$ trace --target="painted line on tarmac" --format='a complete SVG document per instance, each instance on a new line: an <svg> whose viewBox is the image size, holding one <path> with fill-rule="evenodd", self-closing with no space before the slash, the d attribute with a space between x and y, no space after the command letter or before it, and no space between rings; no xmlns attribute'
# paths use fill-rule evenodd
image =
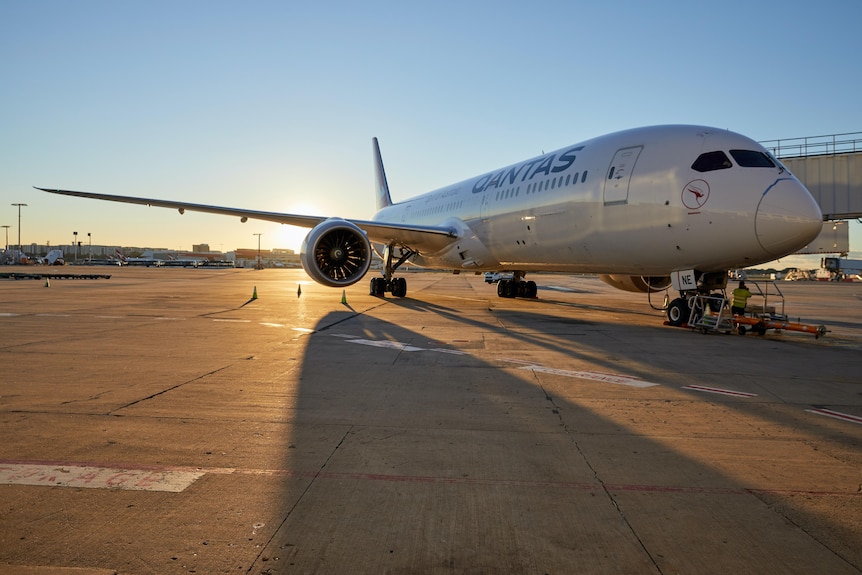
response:
<svg viewBox="0 0 862 575"><path fill-rule="evenodd" d="M482 485L589 490L604 490L638 492L743 495L758 493L861 497L858 491L837 491L751 488L743 486L714 487L670 485L630 484L603 484L592 482L556 481L552 480L432 475L416 475L289 469L225 468L138 465L134 466L105 467L95 463L7 460L0 460L0 485L11 484L176 492L181 492L204 475L222 475L275 476L296 479L314 479L411 483Z"/></svg>
<svg viewBox="0 0 862 575"><path fill-rule="evenodd" d="M862 417L860 417L824 408L805 409L806 413L807 412L825 416L844 421L860 424L862 424Z"/></svg>
<svg viewBox="0 0 862 575"><path fill-rule="evenodd" d="M646 381L633 377L621 374L584 371L575 371L552 368L517 359L505 359L503 360L511 363L524 364L519 368L522 369L573 378L583 379L618 385L640 388L646 388L660 385L661 384Z"/></svg>
<svg viewBox="0 0 862 575"><path fill-rule="evenodd" d="M55 464L12 462L0 462L0 484L42 486L57 486L81 488L133 490L142 491L181 492L205 474L201 471L158 469L136 469L101 467L72 464Z"/></svg>
<svg viewBox="0 0 862 575"><path fill-rule="evenodd" d="M456 355L468 355L467 353L459 350L436 348L426 348L392 340L373 340L362 338L347 334L329 334L333 337L339 337L351 343L389 349L394 349L400 351L411 352L426 351Z"/></svg>
<svg viewBox="0 0 862 575"><path fill-rule="evenodd" d="M680 388L709 393L719 394L738 397L747 397L745 398L757 397L757 394L750 393L712 387L695 385L691 385L687 386L683 386Z"/></svg>
<svg viewBox="0 0 862 575"><path fill-rule="evenodd" d="M469 301L482 303L487 302L487 299L467 297L448 295L442 295L440 296L446 299L453 299L463 301Z"/></svg>
<svg viewBox="0 0 862 575"><path fill-rule="evenodd" d="M856 498L862 498L862 493L855 491L804 490L790 489L765 489L753 487L737 486L658 485L654 484L622 484L539 479L529 479L432 475L412 475L377 473L320 471L321 470L255 469L226 468L224 469L201 469L207 473L222 474L282 476L294 479L352 481L364 481L429 484L483 485L492 486L567 489L595 491L606 490L624 492L698 494L717 495L747 495L762 493L790 495L841 496Z"/></svg>
<svg viewBox="0 0 862 575"><path fill-rule="evenodd" d="M657 383L645 381L638 378L622 374L587 371L575 371L553 368L518 359L504 359L503 361L520 364L522 369L574 378L582 379L639 388L646 388L661 385ZM351 343L408 352L426 351L456 355L470 355L466 352L452 349L436 348L426 348L390 340L373 340L362 338L347 334L335 333L330 336L342 338Z"/></svg>
<svg viewBox="0 0 862 575"><path fill-rule="evenodd" d="M549 367L522 360L505 357L502 361L519 364L521 369L565 377L581 379L638 388L647 388L662 385L658 383L646 381L639 378L622 374L587 371L575 371ZM341 338L349 342L364 345L407 352L427 351L457 355L470 355L464 351L440 348L425 348L391 340L372 340L358 337L349 334L335 333L330 336ZM754 398L757 394L707 386L689 385L680 388L694 391L724 395L733 397ZM853 423L862 424L862 417L855 416L826 409L811 409L806 411ZM292 328L298 331L306 331L299 328Z"/></svg>
<svg viewBox="0 0 862 575"><path fill-rule="evenodd" d="M562 286L548 285L546 286L538 286L539 290L553 291L567 293L581 293L584 291L576 289Z"/></svg>

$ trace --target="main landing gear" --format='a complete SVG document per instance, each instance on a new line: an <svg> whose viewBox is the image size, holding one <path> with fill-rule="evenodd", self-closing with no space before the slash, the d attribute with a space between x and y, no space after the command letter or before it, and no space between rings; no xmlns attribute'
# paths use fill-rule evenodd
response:
<svg viewBox="0 0 862 575"><path fill-rule="evenodd" d="M498 297L511 298L519 297L532 299L537 297L537 284L533 281L523 281L524 272L514 272L512 279L502 279L498 281L497 292Z"/></svg>
<svg viewBox="0 0 862 575"><path fill-rule="evenodd" d="M410 258L414 256L418 252L405 248L398 249L400 256L393 264L393 253L396 248L390 244L385 250L385 260L384 277L373 277L370 281L370 295L374 296L383 297L386 292L390 292L395 297L405 297L407 293L407 282L405 278L401 277L394 277L394 271Z"/></svg>
<svg viewBox="0 0 862 575"><path fill-rule="evenodd" d="M407 292L407 284L406 279L402 277L394 278L388 281L383 277L373 277L370 281L370 295L381 297L384 296L385 292L389 292L395 297L405 297Z"/></svg>

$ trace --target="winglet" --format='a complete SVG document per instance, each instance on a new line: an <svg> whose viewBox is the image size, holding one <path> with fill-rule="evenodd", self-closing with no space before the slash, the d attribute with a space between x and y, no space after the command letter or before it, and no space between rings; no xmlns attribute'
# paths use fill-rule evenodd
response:
<svg viewBox="0 0 862 575"><path fill-rule="evenodd" d="M375 167L376 199L378 211L392 204L380 150L377 138L372 139L374 155Z"/></svg>

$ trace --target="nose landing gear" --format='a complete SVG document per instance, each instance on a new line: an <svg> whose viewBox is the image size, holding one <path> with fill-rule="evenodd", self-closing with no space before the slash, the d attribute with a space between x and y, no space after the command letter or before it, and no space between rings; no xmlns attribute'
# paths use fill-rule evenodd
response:
<svg viewBox="0 0 862 575"><path fill-rule="evenodd" d="M690 314L690 307L686 298L677 298L670 302L667 309L667 317L669 325L678 327L683 325L688 321Z"/></svg>

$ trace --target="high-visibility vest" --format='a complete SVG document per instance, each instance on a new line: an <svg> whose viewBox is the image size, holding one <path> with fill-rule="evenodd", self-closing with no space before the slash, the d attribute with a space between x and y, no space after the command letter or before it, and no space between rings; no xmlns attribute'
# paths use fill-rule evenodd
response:
<svg viewBox="0 0 862 575"><path fill-rule="evenodd" d="M746 306L747 300L751 297L751 293L748 289L744 288L738 288L733 290L732 294L733 298L732 303L732 307L743 308Z"/></svg>

